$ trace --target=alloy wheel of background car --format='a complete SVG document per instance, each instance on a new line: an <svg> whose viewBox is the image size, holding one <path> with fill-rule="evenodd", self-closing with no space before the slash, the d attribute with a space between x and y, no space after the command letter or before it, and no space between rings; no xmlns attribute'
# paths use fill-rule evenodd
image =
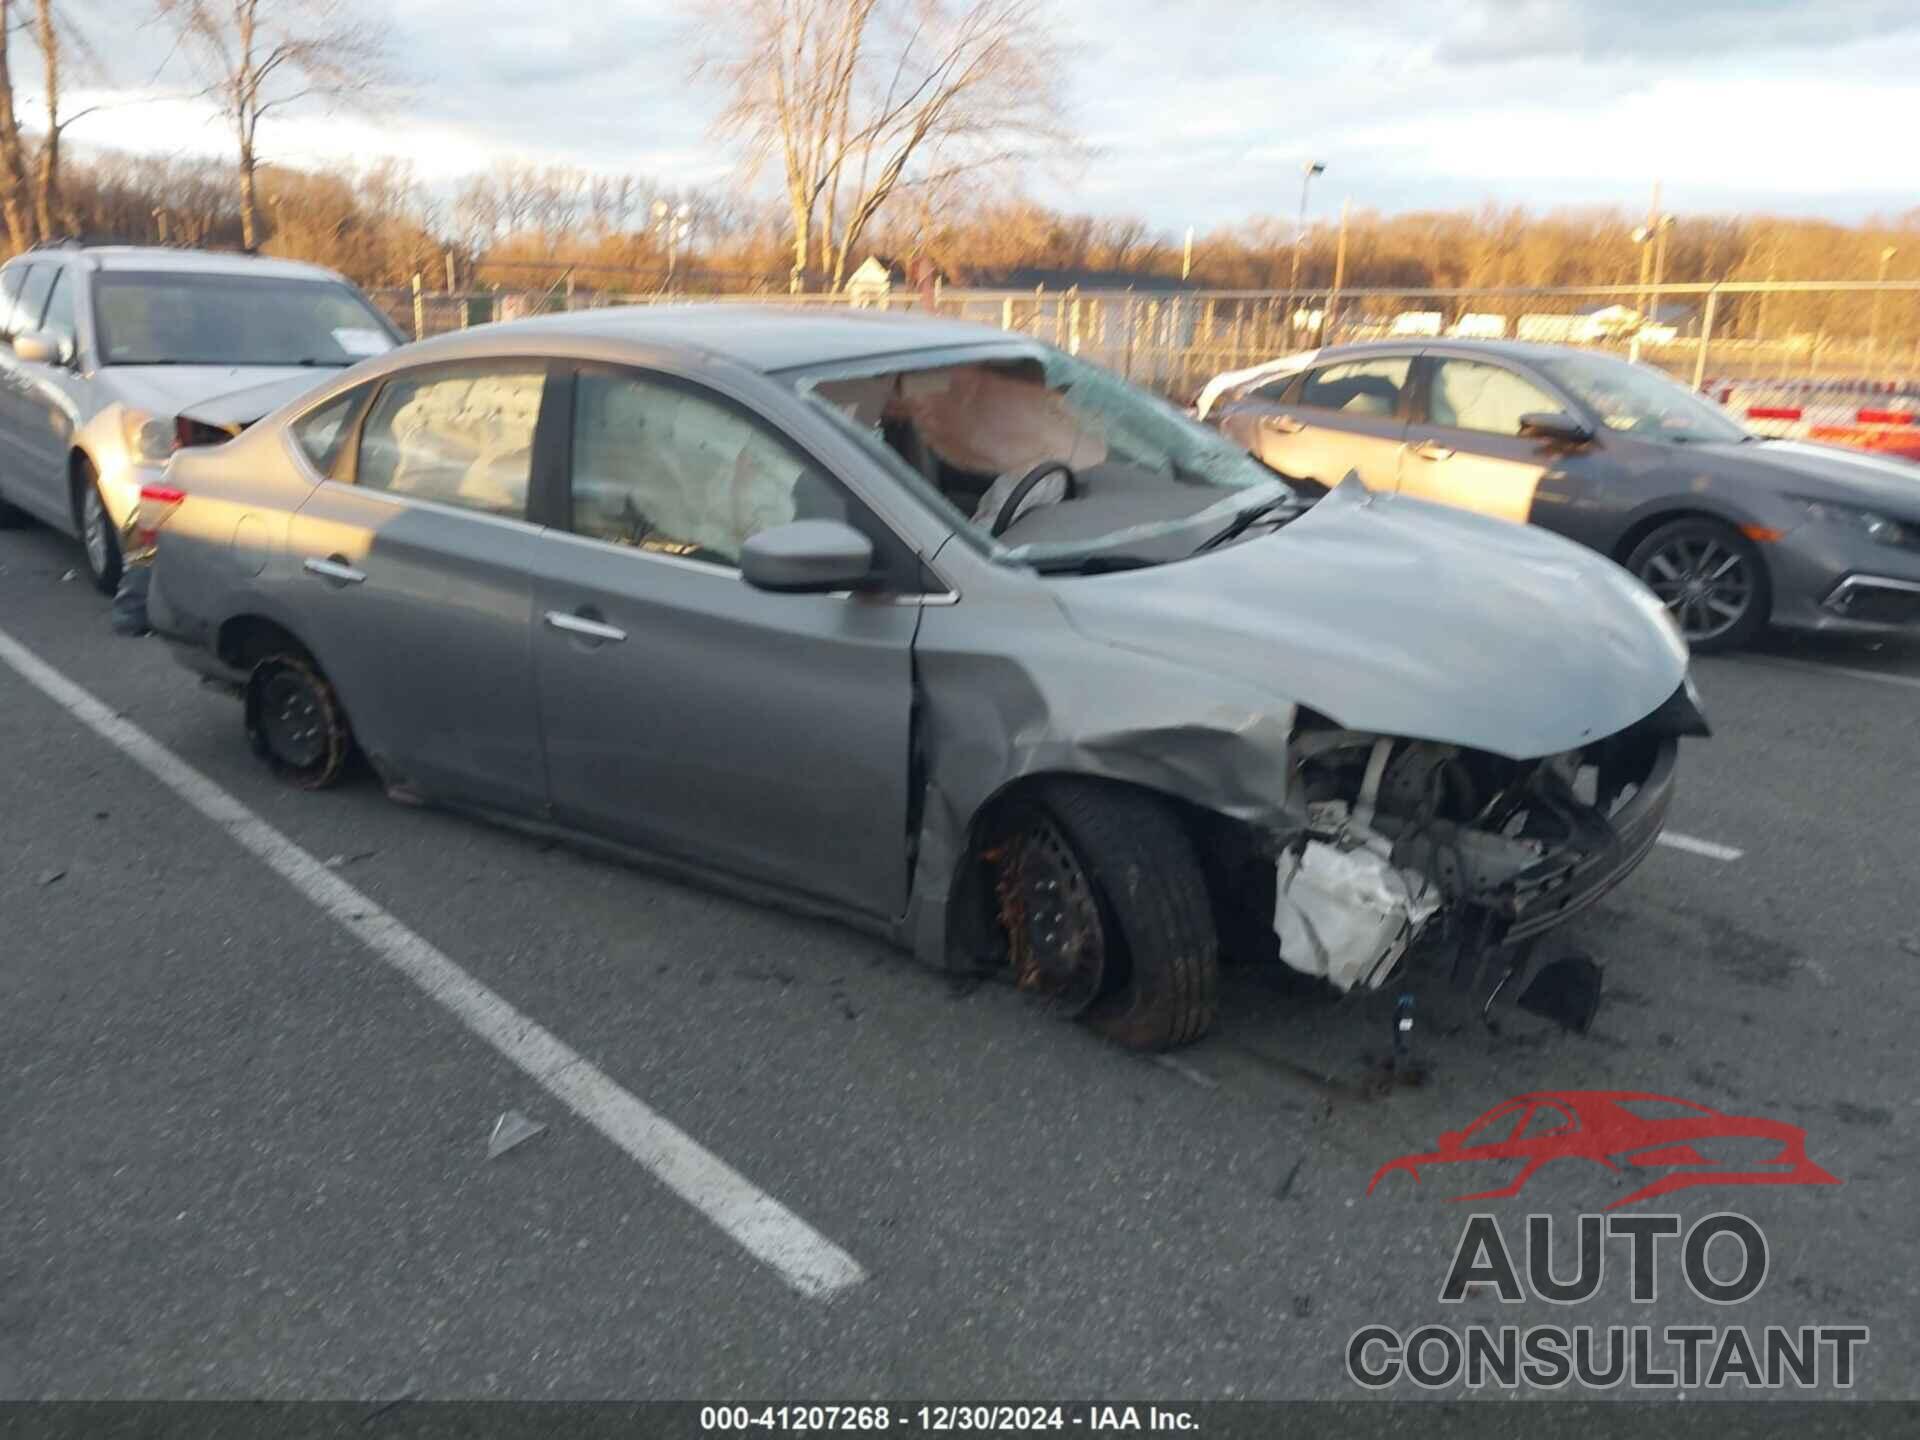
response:
<svg viewBox="0 0 1920 1440"><path fill-rule="evenodd" d="M284 654L268 657L255 665L246 687L245 723L250 746L273 771L301 789L322 789L339 781L352 748L352 736L332 686L311 662L300 656Z"/></svg>
<svg viewBox="0 0 1920 1440"><path fill-rule="evenodd" d="M1731 527L1712 520L1683 520L1661 527L1643 540L1630 555L1627 566L1666 605L1692 649L1704 652L1736 648L1751 639L1766 621L1766 583L1761 561L1752 544Z"/></svg>
<svg viewBox="0 0 1920 1440"><path fill-rule="evenodd" d="M94 471L87 465L77 476L81 537L90 578L97 589L109 595L115 593L122 571L122 556L114 526L106 507Z"/></svg>

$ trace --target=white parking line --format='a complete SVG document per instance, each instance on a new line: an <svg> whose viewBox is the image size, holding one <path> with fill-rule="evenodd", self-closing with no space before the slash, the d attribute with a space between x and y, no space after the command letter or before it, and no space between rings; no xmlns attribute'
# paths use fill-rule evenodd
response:
<svg viewBox="0 0 1920 1440"><path fill-rule="evenodd" d="M1882 683L1920 691L1920 677L1818 663L1777 656L1760 656L1750 655L1743 658L1752 663L1819 674L1836 675L1865 681Z"/></svg>
<svg viewBox="0 0 1920 1440"><path fill-rule="evenodd" d="M802 1294L822 1299L861 1282L866 1274L855 1260L418 935L179 757L0 630L0 657L24 678L206 816L469 1028Z"/></svg>
<svg viewBox="0 0 1920 1440"><path fill-rule="evenodd" d="M1732 862L1741 859L1745 853L1742 849L1668 830L1659 835L1656 843L1684 852L1723 862Z"/></svg>

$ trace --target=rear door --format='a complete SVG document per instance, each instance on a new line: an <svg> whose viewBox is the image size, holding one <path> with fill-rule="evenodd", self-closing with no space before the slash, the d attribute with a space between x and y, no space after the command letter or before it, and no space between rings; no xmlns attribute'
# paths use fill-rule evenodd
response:
<svg viewBox="0 0 1920 1440"><path fill-rule="evenodd" d="M1242 401L1222 428L1264 462L1287 475L1332 488L1354 470L1369 490L1392 490L1396 482L1400 446L1404 438L1410 373L1415 351L1334 361L1257 389Z"/></svg>
<svg viewBox="0 0 1920 1440"><path fill-rule="evenodd" d="M532 470L547 385L548 361L535 359L429 365L391 375L372 395L331 469L295 515L289 530L295 626L337 686L362 747L382 770L440 798L514 813L541 814L547 800L530 655L531 576L543 531L527 517Z"/></svg>
<svg viewBox="0 0 1920 1440"><path fill-rule="evenodd" d="M910 551L801 447L740 401L678 377L627 368L582 364L574 381L565 490L534 583L534 654L553 805L559 819L633 844L889 918L903 913L906 893L913 638L918 624L918 566ZM775 595L746 586L737 570L741 545L760 530L810 517L841 519L868 534L893 593L870 595Z"/></svg>
<svg viewBox="0 0 1920 1440"><path fill-rule="evenodd" d="M1535 496L1543 480L1565 454L1565 445L1520 434L1519 418L1531 412L1577 411L1540 381L1508 365L1489 360L1428 353L1414 389L1414 412L1398 467L1401 493L1521 523L1534 519Z"/></svg>

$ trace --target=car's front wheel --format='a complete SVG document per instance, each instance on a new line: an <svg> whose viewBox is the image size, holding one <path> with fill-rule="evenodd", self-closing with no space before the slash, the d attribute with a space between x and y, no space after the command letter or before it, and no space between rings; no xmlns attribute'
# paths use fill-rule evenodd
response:
<svg viewBox="0 0 1920 1440"><path fill-rule="evenodd" d="M89 576L96 589L107 595L115 594L122 572L122 555L117 534L101 493L97 474L89 462L82 461L77 465L74 478L75 499L83 548Z"/></svg>
<svg viewBox="0 0 1920 1440"><path fill-rule="evenodd" d="M1770 604L1765 566L1755 545L1732 527L1718 520L1690 518L1664 524L1643 538L1626 559L1626 568L1647 585L1668 609L1692 650L1703 653L1736 649L1752 641L1764 627Z"/></svg>
<svg viewBox="0 0 1920 1440"><path fill-rule="evenodd" d="M1017 984L1129 1048L1160 1051L1197 1040L1211 1026L1217 1006L1218 942L1205 879L1188 835L1166 804L1142 792L1093 781L1059 780L1048 783L1017 811L987 858L994 864L996 904Z"/></svg>

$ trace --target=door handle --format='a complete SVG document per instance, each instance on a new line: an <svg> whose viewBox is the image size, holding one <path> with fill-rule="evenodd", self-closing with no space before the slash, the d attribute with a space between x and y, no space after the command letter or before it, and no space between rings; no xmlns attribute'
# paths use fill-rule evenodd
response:
<svg viewBox="0 0 1920 1440"><path fill-rule="evenodd" d="M1429 461L1442 461L1450 458L1455 454L1454 450L1431 441L1423 441L1411 447L1414 454Z"/></svg>
<svg viewBox="0 0 1920 1440"><path fill-rule="evenodd" d="M365 582L365 573L347 563L344 558L336 555L324 559L308 558L303 562L305 570L337 584L357 584Z"/></svg>
<svg viewBox="0 0 1920 1440"><path fill-rule="evenodd" d="M544 613L544 622L548 627L593 640L607 642L622 642L628 637L625 630L586 615L551 610Z"/></svg>
<svg viewBox="0 0 1920 1440"><path fill-rule="evenodd" d="M1302 423L1288 416L1264 417L1262 422L1264 426L1280 433L1290 435L1299 433L1306 428Z"/></svg>

